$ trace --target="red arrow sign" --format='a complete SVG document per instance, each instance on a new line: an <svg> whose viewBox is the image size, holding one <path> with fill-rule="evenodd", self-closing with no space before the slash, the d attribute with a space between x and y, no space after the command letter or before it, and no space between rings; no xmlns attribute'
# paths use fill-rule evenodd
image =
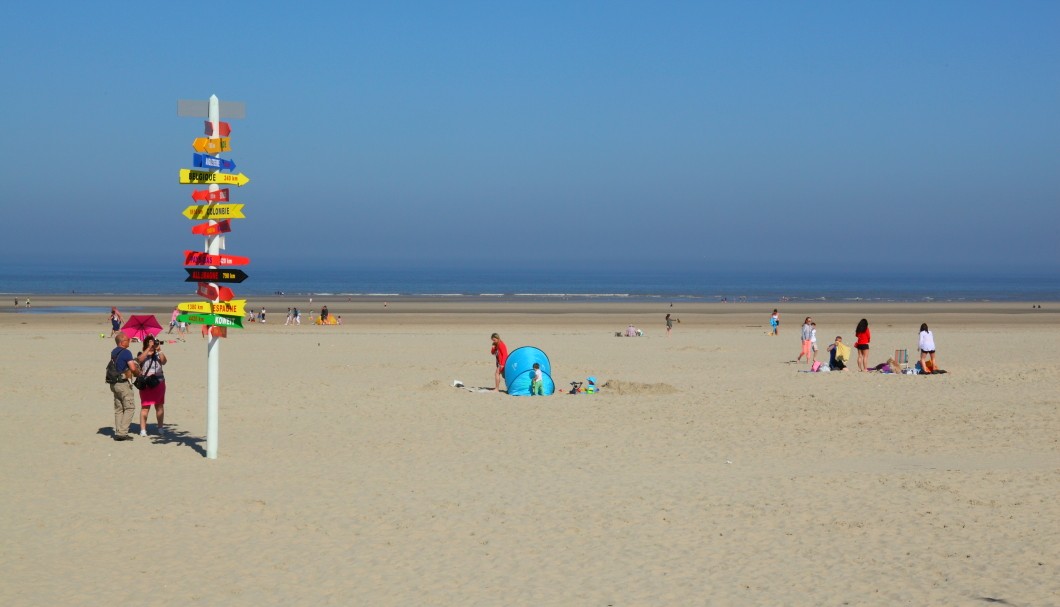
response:
<svg viewBox="0 0 1060 607"><path fill-rule="evenodd" d="M192 193L192 199L197 201L210 202L229 202L229 188L224 188L216 191L202 190L194 190Z"/></svg>
<svg viewBox="0 0 1060 607"><path fill-rule="evenodd" d="M218 131L217 136L226 137L230 136L231 128L228 122L218 122ZM209 121L205 121L205 134L208 136L215 136L213 127L213 123Z"/></svg>
<svg viewBox="0 0 1060 607"><path fill-rule="evenodd" d="M214 286L204 282L198 282L197 294L211 300L222 301L231 301L234 297L234 293L230 288L223 286Z"/></svg>
<svg viewBox="0 0 1060 607"><path fill-rule="evenodd" d="M206 236L212 236L224 233L231 232L231 225L230 220L226 219L216 222L215 224L205 223L192 226L191 230L193 234L198 234ZM205 264L208 265L215 265L213 264Z"/></svg>
<svg viewBox="0 0 1060 607"><path fill-rule="evenodd" d="M250 263L249 257L219 254L221 255L213 255L203 252L184 250L185 256L184 266L229 266L246 265Z"/></svg>

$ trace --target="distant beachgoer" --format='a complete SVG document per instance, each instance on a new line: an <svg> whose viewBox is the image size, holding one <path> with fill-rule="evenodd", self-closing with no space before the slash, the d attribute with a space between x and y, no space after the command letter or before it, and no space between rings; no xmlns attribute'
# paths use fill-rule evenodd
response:
<svg viewBox="0 0 1060 607"><path fill-rule="evenodd" d="M167 334L171 334L178 324L179 308L175 307L171 314L171 318Z"/></svg>
<svg viewBox="0 0 1060 607"><path fill-rule="evenodd" d="M123 317L116 307L111 307L110 318L109 317L112 327L112 331L110 337L114 337L120 330L121 325L123 321ZM27 301L27 308L28 306L28 299Z"/></svg>
<svg viewBox="0 0 1060 607"><path fill-rule="evenodd" d="M137 354L136 361L140 369L140 375L146 379L147 383L139 389L141 402L140 423L140 436L147 437L147 420L151 407L155 407L157 434L162 435L164 424L164 409L166 385L162 368L168 361L162 350L162 342L154 337L148 336L143 339L143 351Z"/></svg>
<svg viewBox="0 0 1060 607"><path fill-rule="evenodd" d="M811 364L816 361L816 353L818 352L817 343L817 331L815 322L811 322L811 344L812 360Z"/></svg>
<svg viewBox="0 0 1060 607"><path fill-rule="evenodd" d="M637 337L637 330L634 325L630 324L627 327L625 334L626 337Z"/></svg>
<svg viewBox="0 0 1060 607"><path fill-rule="evenodd" d="M533 372L531 382L531 396L538 395L543 395L543 379L542 372L540 368L540 364L535 362L533 365Z"/></svg>
<svg viewBox="0 0 1060 607"><path fill-rule="evenodd" d="M323 305L321 310L320 317L322 326L328 324L329 311L327 305Z"/></svg>
<svg viewBox="0 0 1060 607"><path fill-rule="evenodd" d="M342 325L342 319L341 315L337 315L336 318L336 324L338 325Z"/></svg>
<svg viewBox="0 0 1060 607"><path fill-rule="evenodd" d="M287 326L291 324L293 320L292 308L288 306L287 313L285 322L285 326Z"/></svg>
<svg viewBox="0 0 1060 607"><path fill-rule="evenodd" d="M667 313L665 317L666 329L667 337L670 337L671 335L673 324L674 322L681 323L680 319L671 317L671 314Z"/></svg>
<svg viewBox="0 0 1060 607"><path fill-rule="evenodd" d="M804 355L808 363L812 364L811 357L812 317L806 317L801 329L801 350L795 362L799 362Z"/></svg>
<svg viewBox="0 0 1060 607"><path fill-rule="evenodd" d="M833 371L841 371L846 369L846 364L849 358L849 347L843 344L841 336L836 336L835 341L826 348L829 353L829 369Z"/></svg>
<svg viewBox="0 0 1060 607"><path fill-rule="evenodd" d="M779 313L777 309L774 309L770 318L770 324L771 328L770 335L774 336L778 336L779 320Z"/></svg>
<svg viewBox="0 0 1060 607"><path fill-rule="evenodd" d="M300 313L298 307L293 307L292 312L293 318L296 325L300 325Z"/></svg>
<svg viewBox="0 0 1060 607"><path fill-rule="evenodd" d="M871 336L871 332L868 326L867 319L862 318L859 322L855 330L856 341L854 346L858 351L858 358L857 363L860 371L868 371L868 365L867 360Z"/></svg>
<svg viewBox="0 0 1060 607"><path fill-rule="evenodd" d="M491 338L492 345L491 354L495 356L496 367L495 372L495 390L499 391L502 379L504 379L504 368L508 354L508 350L506 345L501 339L498 333L492 333Z"/></svg>
<svg viewBox="0 0 1060 607"><path fill-rule="evenodd" d="M14 298L14 306L17 308L19 304L19 302L18 298Z"/></svg>
<svg viewBox="0 0 1060 607"><path fill-rule="evenodd" d="M927 323L922 323L920 330L918 347L920 351L920 360L923 366L924 361L930 356L931 368L936 368L936 349L933 334L929 329Z"/></svg>
<svg viewBox="0 0 1060 607"><path fill-rule="evenodd" d="M28 308L32 307L31 306L31 302L29 298L27 298L25 303L25 307Z"/></svg>
<svg viewBox="0 0 1060 607"><path fill-rule="evenodd" d="M266 310L263 306L260 309L260 315L259 315L261 324L266 322Z"/></svg>

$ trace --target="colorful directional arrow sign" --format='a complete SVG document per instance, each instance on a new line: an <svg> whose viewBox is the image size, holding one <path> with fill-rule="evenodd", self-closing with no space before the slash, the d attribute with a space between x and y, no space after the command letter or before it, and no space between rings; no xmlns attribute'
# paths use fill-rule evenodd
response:
<svg viewBox="0 0 1060 607"><path fill-rule="evenodd" d="M185 312L202 313L212 313L212 303L207 301L201 302L182 302L177 305L178 310Z"/></svg>
<svg viewBox="0 0 1060 607"><path fill-rule="evenodd" d="M179 175L179 182L183 184L214 184L235 185L241 187L251 180L242 173L235 174L231 174L185 169L181 169Z"/></svg>
<svg viewBox="0 0 1060 607"><path fill-rule="evenodd" d="M216 133L214 133L213 123L207 120L205 123L205 127L204 134L208 136L214 136L215 134L221 137L228 137L231 132L230 124L226 122L217 122L218 128Z"/></svg>
<svg viewBox="0 0 1060 607"><path fill-rule="evenodd" d="M226 219L212 224L210 223L197 224L191 228L191 233L206 236L213 236L233 231L232 230L230 220ZM218 265L216 264L206 264L209 265Z"/></svg>
<svg viewBox="0 0 1060 607"><path fill-rule="evenodd" d="M211 300L226 301L230 301L235 297L233 292L230 288L220 285L216 286L203 282L198 283L197 294Z"/></svg>
<svg viewBox="0 0 1060 607"><path fill-rule="evenodd" d="M212 304L213 313L217 314L234 315L241 317L245 316L245 299L239 300L232 300L228 302L217 302Z"/></svg>
<svg viewBox="0 0 1060 607"><path fill-rule="evenodd" d="M230 139L226 137L216 138L204 138L195 138L192 145L195 151L205 153L214 154L231 151L230 143Z"/></svg>
<svg viewBox="0 0 1060 607"><path fill-rule="evenodd" d="M193 153L193 166L197 168L232 171L236 168L236 164L234 160L221 158L201 153Z"/></svg>
<svg viewBox="0 0 1060 607"><path fill-rule="evenodd" d="M235 269L185 268L188 274L184 282L190 282L235 283L242 283L248 276L243 270Z"/></svg>
<svg viewBox="0 0 1060 607"><path fill-rule="evenodd" d="M234 266L247 265L250 261L248 257L221 254L213 255L203 252L184 250L185 260L184 265L189 266Z"/></svg>
<svg viewBox="0 0 1060 607"><path fill-rule="evenodd" d="M223 188L216 191L204 190L194 190L191 195L193 200L205 202L225 202L229 201L229 188Z"/></svg>
<svg viewBox="0 0 1060 607"><path fill-rule="evenodd" d="M178 320L192 324L210 325L228 328L242 328L242 317L211 314L190 313L178 315Z"/></svg>
<svg viewBox="0 0 1060 607"><path fill-rule="evenodd" d="M246 218L242 211L244 204L214 204L212 205L193 205L189 206L183 211L183 215L188 218L194 220L209 219L221 219Z"/></svg>
<svg viewBox="0 0 1060 607"><path fill-rule="evenodd" d="M214 303L208 302L187 302L179 303L177 307L180 311L207 314L212 313L219 314L245 316L245 299Z"/></svg>

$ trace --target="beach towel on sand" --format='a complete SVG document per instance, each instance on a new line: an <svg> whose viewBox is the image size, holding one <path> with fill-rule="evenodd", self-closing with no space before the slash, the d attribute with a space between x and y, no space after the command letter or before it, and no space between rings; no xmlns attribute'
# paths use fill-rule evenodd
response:
<svg viewBox="0 0 1060 607"><path fill-rule="evenodd" d="M841 362L845 363L849 361L850 353L850 347L842 343L836 343L836 359Z"/></svg>

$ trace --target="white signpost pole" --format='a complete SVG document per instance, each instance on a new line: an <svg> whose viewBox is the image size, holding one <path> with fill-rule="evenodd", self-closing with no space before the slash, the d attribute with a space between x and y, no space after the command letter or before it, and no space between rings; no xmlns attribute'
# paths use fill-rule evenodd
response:
<svg viewBox="0 0 1060 607"><path fill-rule="evenodd" d="M218 458L219 391L220 347L221 339L211 328L209 332L207 362L207 417L206 422L207 458L214 459ZM211 139L219 138L219 102L216 95L211 95L209 99L208 120L213 124ZM222 234L207 236L206 248L208 255L220 255ZM210 184L209 191L214 193L221 188L216 184ZM220 285L211 282L216 291ZM216 220L210 220L210 225L216 224ZM216 303L220 300L216 297L212 300Z"/></svg>

